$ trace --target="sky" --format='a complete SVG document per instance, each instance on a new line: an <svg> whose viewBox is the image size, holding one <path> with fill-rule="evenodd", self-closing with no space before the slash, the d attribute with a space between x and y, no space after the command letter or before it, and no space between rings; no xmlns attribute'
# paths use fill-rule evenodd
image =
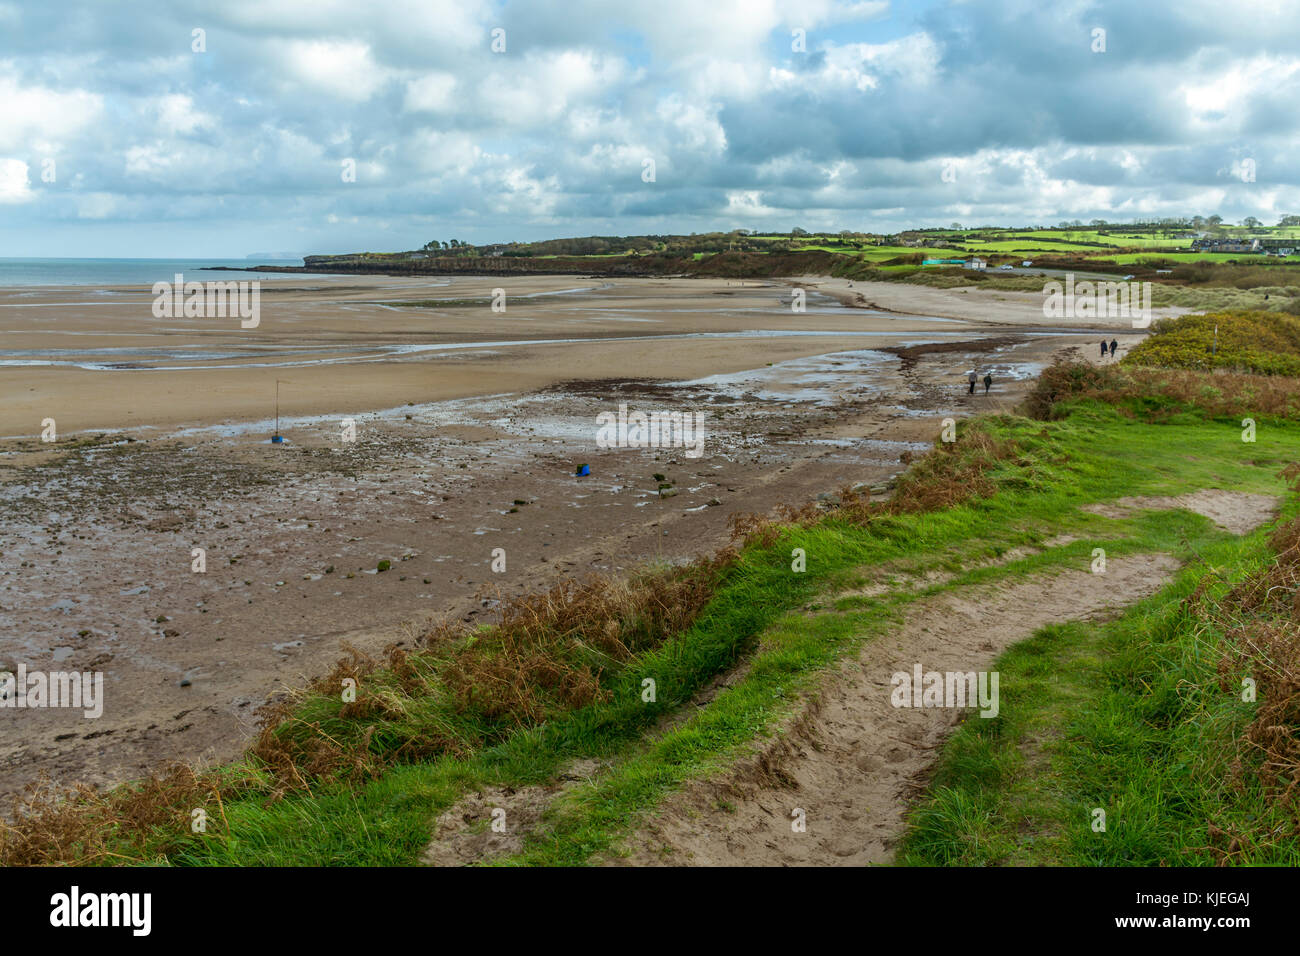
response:
<svg viewBox="0 0 1300 956"><path fill-rule="evenodd" d="M1300 0L799 0L388 0L224 0L219 4L166 0L121 3L0 0L0 256L234 257L413 249L433 239L481 243L569 236L792 229L888 232L908 227L1042 224L1217 214L1234 223L1253 215L1269 225L1300 208Z"/></svg>

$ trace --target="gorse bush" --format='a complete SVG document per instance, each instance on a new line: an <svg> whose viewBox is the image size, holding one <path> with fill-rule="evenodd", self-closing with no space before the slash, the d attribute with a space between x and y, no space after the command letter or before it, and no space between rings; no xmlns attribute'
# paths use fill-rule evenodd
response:
<svg viewBox="0 0 1300 956"><path fill-rule="evenodd" d="M1300 376L1300 319L1281 312L1220 312L1161 320L1155 324L1152 335L1127 354L1124 365L1195 369L1227 368L1269 375Z"/></svg>

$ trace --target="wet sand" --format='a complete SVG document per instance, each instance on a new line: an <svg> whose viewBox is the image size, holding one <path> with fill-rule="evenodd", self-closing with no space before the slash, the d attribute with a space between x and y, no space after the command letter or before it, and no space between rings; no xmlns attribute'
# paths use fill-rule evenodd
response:
<svg viewBox="0 0 1300 956"><path fill-rule="evenodd" d="M927 449L945 416L1008 409L1052 354L1077 345L1090 357L1094 333L1060 334L961 317L911 316L844 307L831 295L810 294L806 313L791 312L789 283L685 279L590 280L579 277L421 280L347 277L262 284L261 325L245 331L232 319L154 319L147 290L0 290L0 483L0 665L104 672L106 701L101 719L65 710L0 710L0 790L11 792L45 770L60 782L127 780L172 759L221 761L237 754L254 726L252 711L269 696L326 668L345 641L368 649L411 636L432 615L490 620L494 601L591 570L618 571L648 560L683 560L726 544L728 516L812 499L848 484L879 481L901 469L899 454ZM677 448L600 448L596 416L624 404L641 411L700 411L706 424L704 454L694 459ZM963 378L973 363L995 376L991 395L967 396ZM276 379L281 380L282 445L269 444ZM928 343L954 351L914 350L905 360L881 349ZM57 419L58 443L36 438L46 417ZM504 315L486 304L496 287L508 290ZM409 303L437 297L461 303L428 310ZM489 569L493 548L506 550L506 572ZM191 571L193 548L206 551L206 572ZM677 494L660 498L656 474L666 475ZM343 441L342 419L354 419L356 440Z"/></svg>

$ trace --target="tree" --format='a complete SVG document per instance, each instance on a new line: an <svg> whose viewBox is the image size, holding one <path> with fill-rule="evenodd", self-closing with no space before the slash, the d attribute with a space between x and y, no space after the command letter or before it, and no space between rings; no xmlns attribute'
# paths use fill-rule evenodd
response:
<svg viewBox="0 0 1300 956"><path fill-rule="evenodd" d="M1278 226L1300 226L1300 216L1294 215L1285 215L1279 221Z"/></svg>
<svg viewBox="0 0 1300 956"><path fill-rule="evenodd" d="M1262 227L1262 222L1255 217L1249 216L1244 219L1241 224L1244 227L1252 229L1257 229Z"/></svg>

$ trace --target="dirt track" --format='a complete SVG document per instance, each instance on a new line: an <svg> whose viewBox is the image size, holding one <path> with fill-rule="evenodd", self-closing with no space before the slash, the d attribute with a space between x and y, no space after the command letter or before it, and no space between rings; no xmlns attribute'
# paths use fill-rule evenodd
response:
<svg viewBox="0 0 1300 956"><path fill-rule="evenodd" d="M1110 617L1161 588L1178 568L1170 555L1155 553L1113 559L1103 575L1087 569L1065 569L941 593L908 606L899 625L865 644L857 656L826 676L798 714L784 723L784 730L720 774L693 782L668 796L622 845L602 858L605 865L781 866L790 865L869 865L889 862L905 827L905 815L928 779L939 747L961 719L980 719L968 710L949 707L897 707L893 702L894 674L914 671L987 672L998 654L1049 623ZM601 774L608 768L590 759L570 767L554 785L471 793L439 818L423 862L440 866L480 863L518 853L548 807L567 790ZM1124 499L1083 509L1110 517L1125 517L1135 509L1185 508L1206 516L1231 533L1244 534L1275 516L1279 501L1271 496L1208 489L1175 498ZM700 706L745 674L743 662L732 674L721 676L696 703ZM500 807L509 824L503 833L481 825ZM930 573L912 582L918 588L941 583L951 575ZM899 584L874 584L854 594L877 596ZM1003 565L1032 552L1013 548L995 562ZM1075 539L1066 535L1045 542L1044 548L1064 547ZM803 830L792 827L796 814L802 815Z"/></svg>
<svg viewBox="0 0 1300 956"><path fill-rule="evenodd" d="M630 865L858 865L888 862L905 828L905 815L942 742L966 712L948 708L896 707L891 704L891 674L912 673L915 665L937 672L988 672L997 654L1051 622L1106 616L1160 589L1178 565L1165 554L1115 558L1104 575L1074 570L943 594L906 609L902 625L864 647L860 655L827 681L793 729L770 746L763 776L751 773L747 760L726 780L698 783L673 796L612 862ZM791 828L795 809L805 812L806 831ZM773 767L787 785L772 785ZM724 792L729 809L721 811L717 803Z"/></svg>

